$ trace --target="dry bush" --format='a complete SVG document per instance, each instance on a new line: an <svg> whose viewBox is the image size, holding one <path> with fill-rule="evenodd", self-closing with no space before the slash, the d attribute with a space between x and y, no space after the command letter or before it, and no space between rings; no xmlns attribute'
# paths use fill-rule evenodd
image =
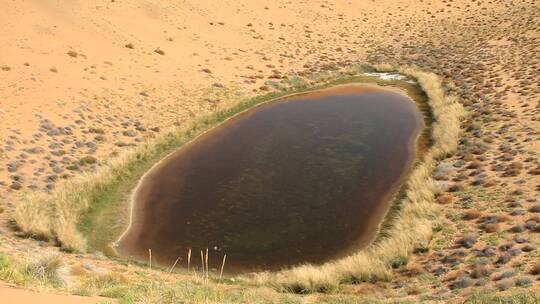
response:
<svg viewBox="0 0 540 304"><path fill-rule="evenodd" d="M74 58L78 57L79 54L75 51L73 50L71 50L67 52L67 55L71 56L69 57L74 57Z"/></svg>
<svg viewBox="0 0 540 304"><path fill-rule="evenodd" d="M470 209L465 212L463 216L465 220L471 220L479 218L482 214L479 210L475 209Z"/></svg>
<svg viewBox="0 0 540 304"><path fill-rule="evenodd" d="M496 223L492 223L485 225L484 230L488 233L492 233L500 231L501 227L500 228L500 224Z"/></svg>
<svg viewBox="0 0 540 304"><path fill-rule="evenodd" d="M477 279L489 277L491 273L491 271L487 266L483 265L475 265L470 274L471 278Z"/></svg>
<svg viewBox="0 0 540 304"><path fill-rule="evenodd" d="M23 198L21 202L19 202L14 211L13 217L19 229L32 236L39 238L46 238L51 237L51 220L53 211L51 207L52 203L43 193L33 192L31 193L27 193Z"/></svg>
<svg viewBox="0 0 540 304"><path fill-rule="evenodd" d="M449 194L448 192L437 197L437 202L442 205L446 205L452 203L454 198L453 195Z"/></svg>
<svg viewBox="0 0 540 304"><path fill-rule="evenodd" d="M512 219L511 218L508 214L502 214L498 215L498 221L501 222L507 222Z"/></svg>
<svg viewBox="0 0 540 304"><path fill-rule="evenodd" d="M381 64L378 64L373 66L374 69L378 72L395 72L396 70L396 69L393 65L385 63Z"/></svg>
<svg viewBox="0 0 540 304"><path fill-rule="evenodd" d="M535 275L540 275L540 262L537 262L537 263L533 265L529 271L530 274Z"/></svg>
<svg viewBox="0 0 540 304"><path fill-rule="evenodd" d="M476 169L481 168L483 167L483 163L482 162L478 160L475 160L473 161L469 164L467 168L472 169Z"/></svg>
<svg viewBox="0 0 540 304"><path fill-rule="evenodd" d="M59 275L59 270L62 265L62 262L59 256L55 255L48 255L40 258L23 266L23 272L27 275L40 282L46 283L54 285L62 285L63 282Z"/></svg>

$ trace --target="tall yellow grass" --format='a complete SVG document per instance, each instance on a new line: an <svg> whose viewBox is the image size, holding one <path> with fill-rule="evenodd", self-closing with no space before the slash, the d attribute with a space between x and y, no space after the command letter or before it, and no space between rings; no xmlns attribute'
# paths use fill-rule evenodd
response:
<svg viewBox="0 0 540 304"><path fill-rule="evenodd" d="M437 189L430 175L438 161L450 155L456 151L460 134L460 123L465 115L465 110L454 96L445 96L440 79L435 74L424 72L415 68L397 68L387 65L375 66L376 70L385 72L394 71L407 75L416 79L428 97L428 101L434 118L432 129L432 136L433 144L426 153L421 163L414 168L406 183L406 194L401 208L394 216L393 225L384 233L388 236L350 256L318 266L310 265L304 265L275 273L259 273L254 276L255 280L262 284L270 284L287 291L302 292L313 292L330 290L338 287L340 283L379 280L386 280L392 277L392 265L400 264L407 260L415 248L427 246L432 236L432 228L438 219L438 209L434 201Z"/></svg>

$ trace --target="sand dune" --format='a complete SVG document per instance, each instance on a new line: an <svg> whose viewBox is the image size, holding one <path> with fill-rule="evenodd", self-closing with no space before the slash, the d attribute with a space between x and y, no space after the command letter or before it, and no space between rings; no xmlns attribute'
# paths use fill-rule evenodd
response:
<svg viewBox="0 0 540 304"><path fill-rule="evenodd" d="M141 0L31 0L17 1L1 0L0 6L0 251L15 255L41 249L35 242L19 239L9 224L10 215L23 191L52 189L58 181L104 164L109 157L137 144L171 126L184 124L194 116L214 110L218 106L275 90L277 82L324 71L365 63L386 63L417 66L440 75L449 93L456 94L472 115L464 125L466 134L457 155L445 162L456 169L439 181L450 190L445 196L444 227L435 233L433 251L412 258L408 268L400 269L400 279L406 280L415 267L442 280L434 293L444 294L465 276L475 271L456 250L466 233L476 234L475 248L481 252L490 246L497 250L494 259L511 254L497 247L508 242L520 250L519 258L491 267L498 272L517 267L526 274L537 261L539 220L535 218L540 180L539 154L540 50L539 3L535 0L491 1L413 0L337 0L261 1ZM480 212L474 223L460 222L465 208ZM500 226L487 228L484 218L492 215L511 217L496 223ZM78 258L66 254L67 264L79 264ZM496 290L501 280L488 281ZM527 242L515 243L517 237L526 237ZM533 286L538 287L538 274L534 275ZM518 229L531 221L530 228ZM426 286L414 279L414 284Z"/></svg>

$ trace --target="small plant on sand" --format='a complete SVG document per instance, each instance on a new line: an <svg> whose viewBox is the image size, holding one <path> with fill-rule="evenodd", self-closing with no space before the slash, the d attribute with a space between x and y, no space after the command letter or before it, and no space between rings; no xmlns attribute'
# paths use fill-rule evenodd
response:
<svg viewBox="0 0 540 304"><path fill-rule="evenodd" d="M474 293L467 299L462 303L467 304L490 304L494 303L509 304L532 304L540 302L540 293L531 292L518 292L511 294L499 295L492 293Z"/></svg>
<svg viewBox="0 0 540 304"><path fill-rule="evenodd" d="M43 282L50 285L57 286L62 285L62 281L59 276L58 271L62 264L60 257L56 255L48 255L28 264L23 267L23 272L29 276L40 282Z"/></svg>
<svg viewBox="0 0 540 304"><path fill-rule="evenodd" d="M61 286L63 282L59 276L59 270L62 264L60 258L55 255L40 257L36 260L23 263L9 258L5 255L0 253L0 279L8 282L12 282L21 285L28 285L34 283L36 283L42 286L44 285L57 287Z"/></svg>

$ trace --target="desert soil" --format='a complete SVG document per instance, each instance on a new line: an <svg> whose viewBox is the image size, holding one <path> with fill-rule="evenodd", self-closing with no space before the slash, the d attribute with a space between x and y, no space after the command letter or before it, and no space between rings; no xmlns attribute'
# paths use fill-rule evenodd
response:
<svg viewBox="0 0 540 304"><path fill-rule="evenodd" d="M479 288L497 291L523 287L538 290L540 283L540 202L537 197L540 190L540 2L536 0L442 0L282 1L116 0L84 1L2 0L0 16L0 237L0 252L24 258L52 253L64 255L65 264L75 266L87 263L114 265L101 257L66 254L49 244L24 238L11 229L10 215L24 190L49 191L59 181L104 164L107 159L173 125L180 125L197 115L211 111L217 107L276 89L277 82L362 63L386 63L417 66L441 75L449 93L457 94L470 113L458 153L438 167L434 177L445 192L439 199L444 220L437 229L429 251L416 253L406 265L396 269L397 277L391 282L350 286L350 291L396 297L425 295L443 297L467 294ZM0 296L10 292L5 288L0 288Z"/></svg>
<svg viewBox="0 0 540 304"><path fill-rule="evenodd" d="M25 290L12 286L6 284L0 283L0 304L11 304L15 303L20 304L49 304L53 303L58 304L90 304L103 302L105 298L93 297L86 297L70 295L65 295L57 294Z"/></svg>

